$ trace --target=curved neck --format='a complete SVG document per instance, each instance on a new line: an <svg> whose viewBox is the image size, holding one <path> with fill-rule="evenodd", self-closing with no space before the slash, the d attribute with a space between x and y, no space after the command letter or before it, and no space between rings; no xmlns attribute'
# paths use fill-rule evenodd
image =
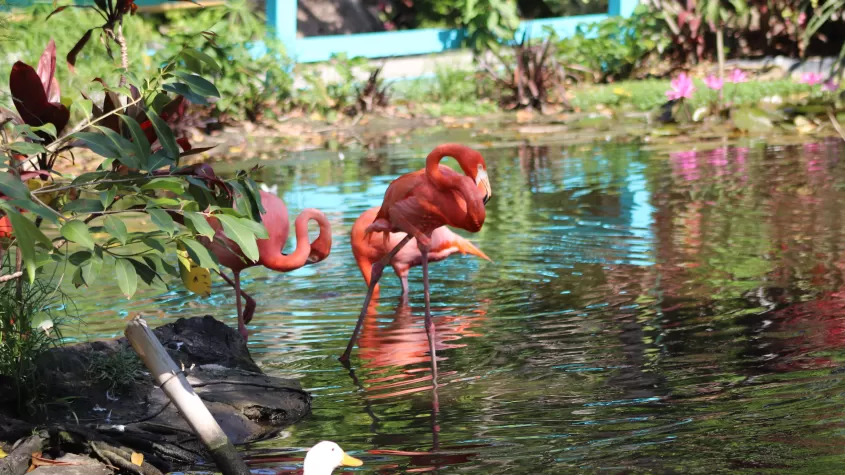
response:
<svg viewBox="0 0 845 475"><path fill-rule="evenodd" d="M280 252L285 242L275 242L271 239L258 241L260 258L259 262L264 266L276 271L285 272L297 269L305 265L311 251L311 245L308 239L308 221L314 219L320 226L322 235L324 226L328 226L328 221L322 213L313 209L306 209L299 214L295 221L296 246L293 253L285 255Z"/></svg>
<svg viewBox="0 0 845 475"><path fill-rule="evenodd" d="M445 177L438 166L444 157L453 157L459 164L466 175L470 175L469 163L467 163L468 153L473 150L463 145L450 143L437 146L429 154L426 159L426 165L425 172L427 176L435 185L438 189L453 189L458 187L458 177Z"/></svg>
<svg viewBox="0 0 845 475"><path fill-rule="evenodd" d="M319 262L327 258L331 250L332 242L331 228L327 218L322 212L310 208L303 211L303 213L309 212L309 219L313 219L319 226L319 235L310 245L311 249L309 259L309 263Z"/></svg>

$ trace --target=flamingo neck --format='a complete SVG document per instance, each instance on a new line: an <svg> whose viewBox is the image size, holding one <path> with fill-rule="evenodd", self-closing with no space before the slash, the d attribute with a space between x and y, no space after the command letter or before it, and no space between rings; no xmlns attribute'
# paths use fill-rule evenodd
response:
<svg viewBox="0 0 845 475"><path fill-rule="evenodd" d="M322 231L323 225L322 221L329 225L324 215L315 209L306 209L299 214L295 221L296 246L294 251L286 256L280 252L285 242L276 242L272 239L264 240L259 243L260 256L259 261L262 265L270 269L281 272L288 272L299 268L305 265L311 250L311 245L308 239L308 221L312 219L319 223Z"/></svg>
<svg viewBox="0 0 845 475"><path fill-rule="evenodd" d="M453 189L460 187L460 176L445 176L440 169L439 165L443 158L448 157L453 157L458 163L466 175L470 177L474 176L472 166L469 162L469 155L473 150L463 145L450 143L437 146L429 154L426 159L426 175L436 187L442 190Z"/></svg>

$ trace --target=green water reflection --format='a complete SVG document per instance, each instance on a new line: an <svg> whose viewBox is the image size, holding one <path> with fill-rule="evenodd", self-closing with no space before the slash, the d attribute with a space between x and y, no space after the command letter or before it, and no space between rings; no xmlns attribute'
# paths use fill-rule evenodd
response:
<svg viewBox="0 0 845 475"><path fill-rule="evenodd" d="M795 147L754 144L668 153L649 152L637 144L606 142L584 145L524 146L484 149L494 192L483 231L471 237L495 262L457 256L432 266L432 305L438 331L440 413L433 417L426 335L422 323L421 271L411 272L411 310L397 308L398 282L387 274L376 314L367 318L351 375L336 360L353 328L365 289L349 249L348 232L357 215L380 202L388 183L399 174L422 167L430 142L347 154L308 153L265 166L262 179L277 188L293 213L307 206L323 209L332 223L335 246L327 261L283 276L257 268L246 273L245 286L260 303L251 327L250 350L268 374L298 378L315 395L313 415L275 438L246 448L251 457L299 457L317 441L330 438L364 461L361 473L398 473L433 470L445 473L559 473L576 470L669 473L823 473L839 471L843 461L842 361L845 342L845 293L843 287L845 202L842 144L830 141ZM88 325L75 338L102 338L120 335L126 318L142 313L155 326L183 316L212 314L234 325L234 299L225 284L217 281L212 297L200 299L174 286L171 292L147 290L127 303L112 286L73 294ZM271 462L255 467L270 473L296 469L296 462Z"/></svg>

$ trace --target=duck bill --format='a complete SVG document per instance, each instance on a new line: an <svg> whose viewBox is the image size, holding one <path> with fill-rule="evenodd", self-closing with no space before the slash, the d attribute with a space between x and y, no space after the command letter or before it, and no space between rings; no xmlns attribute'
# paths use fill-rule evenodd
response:
<svg viewBox="0 0 845 475"><path fill-rule="evenodd" d="M363 465L363 461L359 459L352 457L345 453L344 453L342 458L341 465L351 467L357 467Z"/></svg>
<svg viewBox="0 0 845 475"><path fill-rule="evenodd" d="M485 206L492 196L492 190L486 170L479 170L476 176L475 181L477 186L481 189L484 194L483 203L484 201Z"/></svg>

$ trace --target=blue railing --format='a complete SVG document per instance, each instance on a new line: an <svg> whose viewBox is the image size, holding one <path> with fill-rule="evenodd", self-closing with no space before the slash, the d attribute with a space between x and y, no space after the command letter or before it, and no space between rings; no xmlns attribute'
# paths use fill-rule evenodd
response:
<svg viewBox="0 0 845 475"><path fill-rule="evenodd" d="M360 56L370 58L396 57L437 53L461 48L466 32L462 29L440 29L434 28L342 35L321 36L297 38L297 0L266 0L267 21L283 44L289 57L300 63L327 61L334 54L345 53L350 57ZM523 33L527 31L529 39L543 37L548 26L560 37L572 36L580 24L597 22L612 16L630 16L639 2L638 0L609 0L608 13L524 21L520 25L517 38L521 38Z"/></svg>

